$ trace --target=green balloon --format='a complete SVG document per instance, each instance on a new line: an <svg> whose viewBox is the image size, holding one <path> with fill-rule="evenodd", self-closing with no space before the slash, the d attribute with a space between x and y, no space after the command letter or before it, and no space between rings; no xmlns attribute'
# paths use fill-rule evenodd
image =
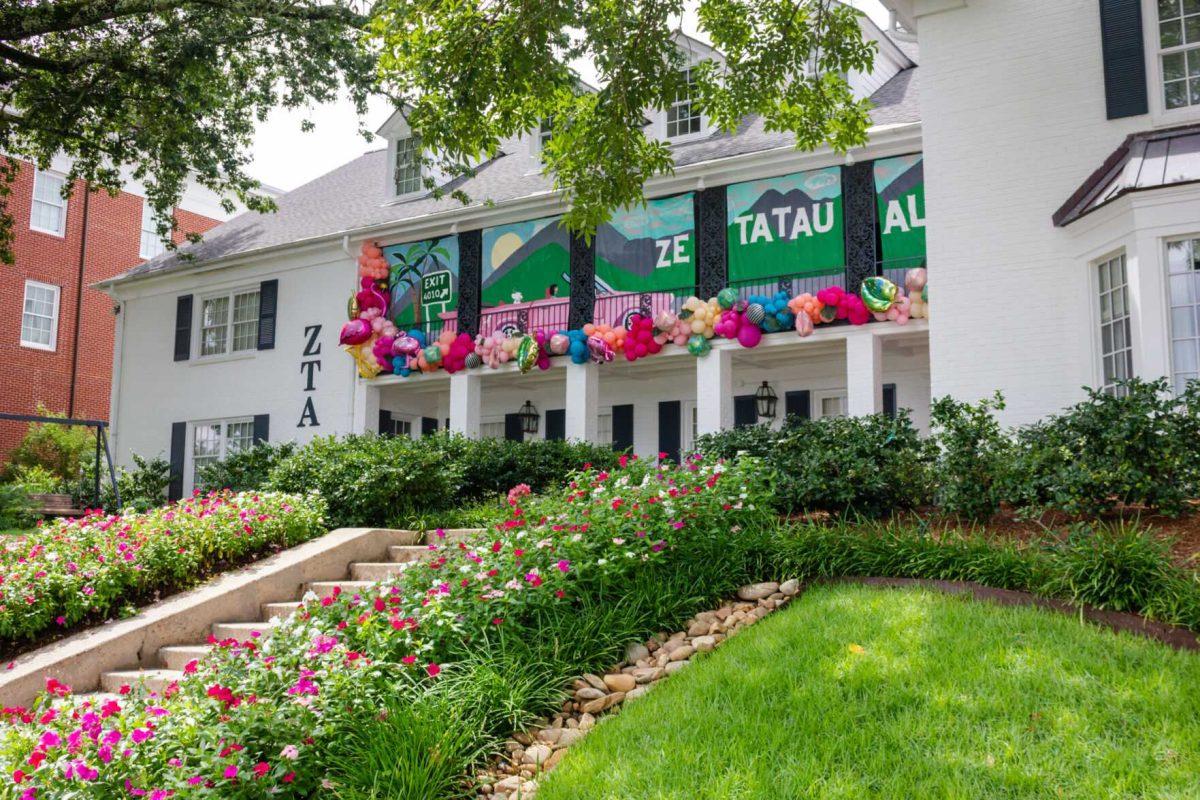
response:
<svg viewBox="0 0 1200 800"><path fill-rule="evenodd" d="M516 353L516 357L517 365L521 373L526 373L536 365L538 360L539 350L537 343L533 336L526 335L519 344Z"/></svg>
<svg viewBox="0 0 1200 800"><path fill-rule="evenodd" d="M888 311L895 302L898 292L896 284L883 277L876 276L864 279L861 286L860 294L865 306L872 312L881 313Z"/></svg>
<svg viewBox="0 0 1200 800"><path fill-rule="evenodd" d="M690 354L697 357L703 356L710 352L711 348L711 343L702 334L694 334L688 339L687 348Z"/></svg>
<svg viewBox="0 0 1200 800"><path fill-rule="evenodd" d="M432 365L440 364L442 357L442 353L439 347L435 345L427 346L423 351L423 353L427 362Z"/></svg>
<svg viewBox="0 0 1200 800"><path fill-rule="evenodd" d="M727 310L733 307L738 299L738 291L732 287L726 287L718 292L717 296L717 300L720 307Z"/></svg>

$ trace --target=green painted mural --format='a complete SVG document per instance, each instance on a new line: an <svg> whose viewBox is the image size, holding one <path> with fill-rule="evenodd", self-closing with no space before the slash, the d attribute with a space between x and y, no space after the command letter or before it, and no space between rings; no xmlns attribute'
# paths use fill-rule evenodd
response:
<svg viewBox="0 0 1200 800"><path fill-rule="evenodd" d="M819 276L837 274L845 267L844 227L840 168L831 167L772 178L735 184L727 187L727 224L729 279L733 282L787 275Z"/></svg>
<svg viewBox="0 0 1200 800"><path fill-rule="evenodd" d="M483 260L482 269L482 302L485 309L521 302L530 302L559 297L565 299L569 293L570 262L569 255L569 233L559 223L561 217L548 217L483 229L482 235Z"/></svg>
<svg viewBox="0 0 1200 800"><path fill-rule="evenodd" d="M884 268L905 268L923 266L926 256L925 213L925 199L922 154L876 160L874 166L878 219Z"/></svg>
<svg viewBox="0 0 1200 800"><path fill-rule="evenodd" d="M596 238L596 296L620 292L671 290L692 286L695 282L695 245L694 192L671 197L650 200L643 206L620 209L614 213L611 220L598 228Z"/></svg>
<svg viewBox="0 0 1200 800"><path fill-rule="evenodd" d="M388 284L390 297L389 314L399 328L451 318L456 314L458 295L459 253L457 237L452 235L428 240L386 246L381 248L389 266Z"/></svg>

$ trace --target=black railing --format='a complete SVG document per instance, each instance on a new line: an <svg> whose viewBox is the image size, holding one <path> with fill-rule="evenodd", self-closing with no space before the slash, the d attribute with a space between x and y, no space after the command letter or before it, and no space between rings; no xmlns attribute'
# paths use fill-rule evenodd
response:
<svg viewBox="0 0 1200 800"><path fill-rule="evenodd" d="M19 422L92 427L96 428L96 435L94 473L94 493L96 506L102 505L101 492L101 452L106 459L110 481L113 490L115 507L119 511L121 503L114 464L106 432L108 425L107 421L6 413L0 413L0 419Z"/></svg>
<svg viewBox="0 0 1200 800"><path fill-rule="evenodd" d="M805 293L814 295L822 289L832 286L837 286L847 289L846 269L828 270L821 274L810 273L795 273L765 277L749 278L730 282L729 286L737 290L740 299L747 300L752 296L772 298L781 291L785 293L789 299Z"/></svg>
<svg viewBox="0 0 1200 800"><path fill-rule="evenodd" d="M907 272L912 268L926 268L926 257L922 255L910 257L889 259L878 262L876 271L876 275L881 275L894 283L902 289L905 287L905 279Z"/></svg>

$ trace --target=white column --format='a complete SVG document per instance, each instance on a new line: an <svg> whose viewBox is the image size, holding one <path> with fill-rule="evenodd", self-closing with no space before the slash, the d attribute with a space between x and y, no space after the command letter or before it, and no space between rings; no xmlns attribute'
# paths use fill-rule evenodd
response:
<svg viewBox="0 0 1200 800"><path fill-rule="evenodd" d="M850 417L878 413L883 410L882 391L882 340L868 329L861 329L847 333L846 344L847 413Z"/></svg>
<svg viewBox="0 0 1200 800"><path fill-rule="evenodd" d="M480 437L481 407L481 386L482 376L461 371L450 376L450 399L449 408L450 430L476 440Z"/></svg>
<svg viewBox="0 0 1200 800"><path fill-rule="evenodd" d="M1168 270L1164 261L1165 249L1156 229L1140 231L1135 244L1126 242L1126 267L1133 353L1134 374L1140 378L1151 380L1171 374L1170 359L1170 318L1162 298L1169 297ZM1104 382L1099 356L1092 355L1091 361L1095 365L1091 385L1099 386ZM1093 263L1090 286L1095 287L1087 300L1096 308L1097 268ZM1100 342L1097 337L1085 337L1088 342ZM1099 327L1099 312L1095 311L1096 327Z"/></svg>
<svg viewBox="0 0 1200 800"><path fill-rule="evenodd" d="M359 434L378 431L380 403L380 387L367 380L356 378L354 384L354 402L351 425L351 432Z"/></svg>
<svg viewBox="0 0 1200 800"><path fill-rule="evenodd" d="M589 362L584 364L571 363L566 366L565 419L565 435L568 440L576 440L596 443L598 436L599 369L597 364Z"/></svg>
<svg viewBox="0 0 1200 800"><path fill-rule="evenodd" d="M696 358L696 390L697 430L698 434L713 433L733 427L733 384L732 351L721 348L715 348L706 355Z"/></svg>

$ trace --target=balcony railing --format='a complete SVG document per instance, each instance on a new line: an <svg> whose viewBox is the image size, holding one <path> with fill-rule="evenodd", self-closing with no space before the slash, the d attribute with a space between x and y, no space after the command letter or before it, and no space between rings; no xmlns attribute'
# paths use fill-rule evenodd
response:
<svg viewBox="0 0 1200 800"><path fill-rule="evenodd" d="M805 293L814 294L823 289L834 285L847 289L846 270L840 269L823 274L788 274L731 281L729 285L737 290L741 299L747 299L752 296L764 296L770 298L782 290L790 298Z"/></svg>
<svg viewBox="0 0 1200 800"><path fill-rule="evenodd" d="M926 256L918 256L885 260L878 263L876 273L885 277L903 289L905 285L905 276L909 269L921 267L926 267Z"/></svg>
<svg viewBox="0 0 1200 800"><path fill-rule="evenodd" d="M666 310L677 314L688 297L695 295L695 285L647 292L614 292L602 294L597 293L593 309L592 322L599 324L606 324L616 327L629 327L631 318L636 315L653 318Z"/></svg>
<svg viewBox="0 0 1200 800"><path fill-rule="evenodd" d="M569 325L570 302L568 298L551 298L535 301L483 308L480 313L479 332L485 335L492 335L497 329L510 335L521 333L530 333L540 330L550 331L567 329Z"/></svg>

